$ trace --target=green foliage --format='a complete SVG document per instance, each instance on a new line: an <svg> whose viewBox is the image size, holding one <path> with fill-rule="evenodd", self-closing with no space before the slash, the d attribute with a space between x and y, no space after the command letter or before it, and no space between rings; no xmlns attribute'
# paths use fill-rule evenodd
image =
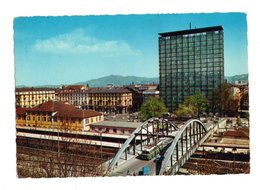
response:
<svg viewBox="0 0 260 190"><path fill-rule="evenodd" d="M239 126L241 126L242 123L240 117L237 117L236 124Z"/></svg>
<svg viewBox="0 0 260 190"><path fill-rule="evenodd" d="M197 92L192 96L190 96L186 98L183 104L180 104L179 108L175 112L177 116L181 116L185 117L190 116L195 116L199 117L200 115L201 114L206 110L208 101L207 100L203 94L199 92Z"/></svg>
<svg viewBox="0 0 260 190"><path fill-rule="evenodd" d="M143 121L153 117L160 117L165 113L167 112L167 109L161 99L156 97L152 97L145 101L141 107L141 109L140 114L141 112L141 118Z"/></svg>
<svg viewBox="0 0 260 190"><path fill-rule="evenodd" d="M229 113L234 113L235 116L239 107L239 100L234 98L231 93L231 91L232 85L225 83L224 83L215 91L214 95L215 97L213 102L212 103L212 107L213 107L218 111L219 111L221 115L223 115ZM214 110L213 110L214 112L216 111Z"/></svg>
<svg viewBox="0 0 260 190"><path fill-rule="evenodd" d="M179 107L175 112L175 114L179 117L185 117L194 116L194 108L190 106L184 104L180 104Z"/></svg>
<svg viewBox="0 0 260 190"><path fill-rule="evenodd" d="M250 116L248 111L245 116L245 117L249 124L249 122Z"/></svg>

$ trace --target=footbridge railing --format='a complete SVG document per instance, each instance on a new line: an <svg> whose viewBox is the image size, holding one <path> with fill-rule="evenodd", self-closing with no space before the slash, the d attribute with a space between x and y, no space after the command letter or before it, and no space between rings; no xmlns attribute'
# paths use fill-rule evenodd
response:
<svg viewBox="0 0 260 190"><path fill-rule="evenodd" d="M204 124L199 120L197 119L190 119L179 129L177 134L175 136L172 143L165 153L164 155L164 159L162 161L161 167L159 171L159 175L171 175L177 173L180 168L190 157L197 149L207 138L208 131Z"/></svg>
<svg viewBox="0 0 260 190"><path fill-rule="evenodd" d="M159 136L168 135L170 132L178 130L177 129L177 125L172 121L162 118L151 118L146 121L139 127L134 130L129 137L121 147L109 165L107 170L107 174L113 171L114 167L115 167L119 160L131 143L133 140L134 142L134 146L135 146L135 142L137 134L138 135L140 135L141 139L141 145L142 143L142 136L144 135L150 136ZM134 153L135 151L135 147L134 148Z"/></svg>

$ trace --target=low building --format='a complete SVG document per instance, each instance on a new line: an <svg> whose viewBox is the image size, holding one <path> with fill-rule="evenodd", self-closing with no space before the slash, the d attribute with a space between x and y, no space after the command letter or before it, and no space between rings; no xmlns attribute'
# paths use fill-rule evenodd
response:
<svg viewBox="0 0 260 190"><path fill-rule="evenodd" d="M132 92L133 99L133 103L132 110L133 112L137 112L141 110L140 109L144 101L148 99L149 97L154 96L159 97L158 84L131 84L133 85L129 85L125 87Z"/></svg>
<svg viewBox="0 0 260 190"><path fill-rule="evenodd" d="M49 101L35 107L29 109L25 109L17 108L16 111L16 117L17 125L22 126L40 128L60 129L69 131L73 130L80 131L85 130L89 130L89 125L96 122L103 121L104 119L103 115L96 111L90 110L86 110L78 109L71 105L56 101Z"/></svg>
<svg viewBox="0 0 260 190"><path fill-rule="evenodd" d="M25 112L31 108L25 108L17 107L16 110L16 125L19 126L26 126L26 117L27 113Z"/></svg>
<svg viewBox="0 0 260 190"><path fill-rule="evenodd" d="M96 132L100 133L118 135L127 135L129 136L134 130L144 124L140 122L121 122L105 121L101 121L103 122L98 122L90 124L90 132Z"/></svg>
<svg viewBox="0 0 260 190"><path fill-rule="evenodd" d="M249 128L240 128L236 129L229 129L217 135L210 139L210 141L206 142L203 143L201 148L199 149L201 150L215 152L229 153L238 154L240 153L249 154L250 150L249 141Z"/></svg>
<svg viewBox="0 0 260 190"><path fill-rule="evenodd" d="M235 130L229 130L224 132L223 135L221 142L221 143L228 144L237 144L242 145L244 144L249 145L249 128L239 128Z"/></svg>
<svg viewBox="0 0 260 190"><path fill-rule="evenodd" d="M55 89L49 88L16 88L16 93L15 91L16 99L16 106L19 107L30 108L38 105L50 100L55 100L56 96L55 95Z"/></svg>
<svg viewBox="0 0 260 190"><path fill-rule="evenodd" d="M144 102L150 98L151 97L158 97L158 99L160 94L159 90L155 89L148 89L144 91L143 92L143 102Z"/></svg>

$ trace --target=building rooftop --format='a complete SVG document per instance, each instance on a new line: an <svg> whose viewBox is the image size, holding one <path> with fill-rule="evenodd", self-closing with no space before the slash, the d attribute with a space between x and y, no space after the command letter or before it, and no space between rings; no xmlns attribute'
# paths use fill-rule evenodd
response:
<svg viewBox="0 0 260 190"><path fill-rule="evenodd" d="M81 118L79 119L94 117L99 116L103 115L102 114L96 111L92 110L88 110L74 109L76 110L72 110L58 111L54 116L54 117L63 118Z"/></svg>
<svg viewBox="0 0 260 190"><path fill-rule="evenodd" d="M25 115L25 113L29 110L31 109L29 108L25 108L19 107L17 108L16 109L16 115Z"/></svg>
<svg viewBox="0 0 260 190"><path fill-rule="evenodd" d="M248 139L249 139L249 129L247 128L240 128L240 129L233 131L228 131L224 132L223 137L235 138Z"/></svg>
<svg viewBox="0 0 260 190"><path fill-rule="evenodd" d="M87 91L91 94L92 93L130 93L131 91L126 88L121 87L117 87L107 88L103 87L105 88L93 88L88 90L90 91Z"/></svg>
<svg viewBox="0 0 260 190"><path fill-rule="evenodd" d="M21 114L24 112L57 112L54 116L54 117L58 117L77 118L86 118L98 116L101 116L102 114L96 111L92 110L85 110L79 109L71 105L67 104L63 102L53 101L49 101L37 106L30 109L23 110L19 108L16 112L20 114Z"/></svg>
<svg viewBox="0 0 260 190"><path fill-rule="evenodd" d="M221 26L215 26L211 27L199 28L194 29L184 30L170 32L160 33L158 34L162 37L171 36L175 36L179 35L188 34L199 33L212 31L216 31L223 30L223 27Z"/></svg>
<svg viewBox="0 0 260 190"><path fill-rule="evenodd" d="M63 87L65 88L61 88L64 90L80 90L87 89L87 86L83 85L70 85L68 86Z"/></svg>
<svg viewBox="0 0 260 190"><path fill-rule="evenodd" d="M148 94L146 95L153 94L158 94L161 92L159 90L155 89L148 89L144 91L143 90L143 94Z"/></svg>
<svg viewBox="0 0 260 190"><path fill-rule="evenodd" d="M100 126L111 127L126 128L136 128L141 126L142 125L144 124L140 122L125 122L109 121L100 121L102 122L99 122L95 123L89 125L91 126Z"/></svg>
<svg viewBox="0 0 260 190"><path fill-rule="evenodd" d="M35 112L33 111L40 112L54 112L59 111L72 110L77 109L74 106L67 104L63 102L55 101L46 101L48 102L44 102L44 103L39 105L32 108L31 109L30 111Z"/></svg>
<svg viewBox="0 0 260 190"><path fill-rule="evenodd" d="M41 91L55 91L55 89L53 88L46 88L48 87L44 88L38 88L30 87L27 87L23 88L16 88L15 91L18 92L26 92Z"/></svg>

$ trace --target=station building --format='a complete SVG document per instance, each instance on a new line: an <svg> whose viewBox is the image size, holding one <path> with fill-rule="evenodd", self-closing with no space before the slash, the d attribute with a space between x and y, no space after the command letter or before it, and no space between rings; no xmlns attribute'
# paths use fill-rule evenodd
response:
<svg viewBox="0 0 260 190"><path fill-rule="evenodd" d="M71 131L75 130L78 131L89 130L89 124L105 120L104 119L103 114L93 110L86 110L78 109L74 106L62 102L54 101L49 101L42 104L32 108L16 108L16 121L18 126L22 126L40 128L56 129L60 129L66 131Z"/></svg>
<svg viewBox="0 0 260 190"><path fill-rule="evenodd" d="M140 122L130 122L106 121L103 121L99 122L90 124L90 132L95 132L105 134L121 135L125 135L129 136L134 130L144 124Z"/></svg>

